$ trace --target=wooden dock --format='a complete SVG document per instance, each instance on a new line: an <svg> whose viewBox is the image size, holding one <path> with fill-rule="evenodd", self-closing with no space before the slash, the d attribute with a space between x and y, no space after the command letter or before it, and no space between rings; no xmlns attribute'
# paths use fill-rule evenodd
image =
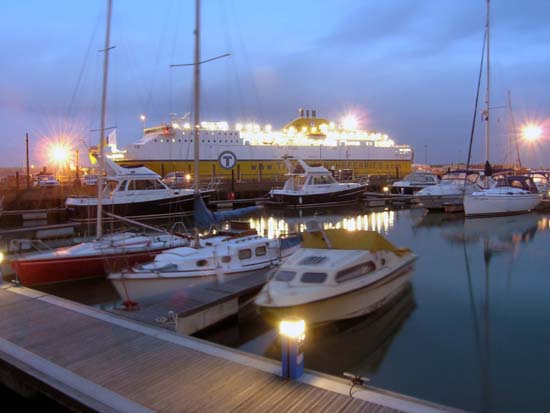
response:
<svg viewBox="0 0 550 413"><path fill-rule="evenodd" d="M0 378L6 385L13 385L17 381L33 387L77 411L122 412L223 411L356 411L385 413L401 411L418 412L458 411L443 406L373 388L354 388L350 397L350 383L346 380L308 371L297 381L288 381L279 376L280 366L277 362L135 322L92 308L29 289L5 285L0 287Z"/></svg>
<svg viewBox="0 0 550 413"><path fill-rule="evenodd" d="M267 270L258 270L237 278L227 277L227 281L222 283L215 281L192 287L186 288L170 293L157 296L142 303L136 309L114 308L107 311L136 321L159 326L184 334L191 334L211 326L227 318L238 314L241 309L249 304L267 280Z"/></svg>

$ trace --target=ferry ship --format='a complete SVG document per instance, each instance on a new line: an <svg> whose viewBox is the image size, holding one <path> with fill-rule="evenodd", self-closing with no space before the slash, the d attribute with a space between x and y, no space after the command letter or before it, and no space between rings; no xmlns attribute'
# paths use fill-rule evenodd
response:
<svg viewBox="0 0 550 413"><path fill-rule="evenodd" d="M262 127L255 124L238 124L232 129L227 122L202 122L199 134L200 141L200 178L221 177L232 177L238 181L281 179L286 174L286 168L282 158L289 156L301 159L311 164L318 164L334 172L345 169L350 169L355 177L370 175L385 175L401 177L411 172L413 153L411 146L396 143L385 134L358 129L352 117L338 124L317 116L316 110L299 109L299 117L275 132L269 125ZM130 166L143 165L163 176L170 172L181 171L189 174L190 180L194 169L193 164L194 154L193 143L195 132L185 117L168 123L144 129L143 137L120 151L112 141L108 145L111 150L109 157L119 163Z"/></svg>

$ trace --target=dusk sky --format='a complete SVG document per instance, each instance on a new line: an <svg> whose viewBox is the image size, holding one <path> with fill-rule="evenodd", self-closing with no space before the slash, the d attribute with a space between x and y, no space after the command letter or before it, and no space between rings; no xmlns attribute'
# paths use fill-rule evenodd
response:
<svg viewBox="0 0 550 413"><path fill-rule="evenodd" d="M201 120L253 121L280 127L297 115L297 108L316 108L318 115L336 120L350 110L360 114L362 127L386 132L399 143L409 143L415 150L416 162L424 163L426 144L429 163L452 163L466 160L482 46L485 17L485 0L299 0L258 1L246 0L202 0L202 59L230 52L231 57L203 65ZM1 48L0 101L1 143L0 166L24 165L24 135L29 132L31 139L31 162L42 166L40 141L63 132L96 145L99 135L89 131L99 127L102 66L106 0L23 0L4 3L0 21ZM169 120L170 114L192 112L192 69L168 67L173 63L188 63L193 61L194 0L114 0L111 44L117 47L111 52L107 125L116 127L120 147L140 138L140 113L147 115L147 125ZM513 161L509 140L511 113L505 108L509 90L517 126L529 120L543 124L543 136L536 146L521 142L521 158L531 167L550 166L550 0L491 0L491 33L492 93L492 162ZM485 159L483 125L479 113L473 156L477 163ZM480 104L484 96L484 80Z"/></svg>

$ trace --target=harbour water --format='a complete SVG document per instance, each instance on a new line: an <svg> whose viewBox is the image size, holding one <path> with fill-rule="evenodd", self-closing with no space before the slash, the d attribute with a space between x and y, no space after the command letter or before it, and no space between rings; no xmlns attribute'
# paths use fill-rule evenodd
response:
<svg viewBox="0 0 550 413"><path fill-rule="evenodd" d="M550 319L550 279L547 268L547 246L550 242L550 215L535 213L520 216L464 220L462 215L426 214L423 208L356 213L307 215L291 217L269 215L250 219L251 226L270 236L302 230L310 219L317 220L327 228L372 229L379 231L397 245L411 248L418 257L408 286L390 303L372 315L306 331L305 367L339 376L347 372L369 377L371 385L475 412L549 411L550 395L545 386L550 382L550 353L547 348L550 332L546 327ZM202 334L203 338L250 352L274 358L279 358L276 329L258 316L239 321L231 320ZM92 305L109 307L116 299L116 295L105 279L48 287L47 292Z"/></svg>

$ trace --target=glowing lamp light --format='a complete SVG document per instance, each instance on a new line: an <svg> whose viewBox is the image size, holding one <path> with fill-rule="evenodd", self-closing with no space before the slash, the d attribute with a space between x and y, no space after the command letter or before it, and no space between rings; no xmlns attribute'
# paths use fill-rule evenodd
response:
<svg viewBox="0 0 550 413"><path fill-rule="evenodd" d="M57 143L59 144L53 144L50 149L49 154L50 159L55 163L61 165L65 163L69 160L70 156L70 149L63 144Z"/></svg>
<svg viewBox="0 0 550 413"><path fill-rule="evenodd" d="M143 122L147 121L146 120L146 116L143 114L140 115L140 120Z"/></svg>
<svg viewBox="0 0 550 413"><path fill-rule="evenodd" d="M383 192L387 193L389 191L389 187L387 186L385 186L382 188Z"/></svg>
<svg viewBox="0 0 550 413"><path fill-rule="evenodd" d="M287 320L282 320L279 324L279 334L283 336L295 339L301 339L305 338L305 321L300 319L291 319Z"/></svg>
<svg viewBox="0 0 550 413"><path fill-rule="evenodd" d="M3 252L0 251L0 264L2 264L4 260L4 256Z"/></svg>
<svg viewBox="0 0 550 413"><path fill-rule="evenodd" d="M342 125L345 130L356 130L358 126L358 122L357 118L353 115L349 114L351 115L346 115L342 120Z"/></svg>
<svg viewBox="0 0 550 413"><path fill-rule="evenodd" d="M190 174L186 174L185 177L186 180L189 181L191 180L191 175Z"/></svg>
<svg viewBox="0 0 550 413"><path fill-rule="evenodd" d="M522 127L522 135L524 139L530 142L538 140L541 137L542 133L542 129L540 126L533 124L528 124Z"/></svg>

